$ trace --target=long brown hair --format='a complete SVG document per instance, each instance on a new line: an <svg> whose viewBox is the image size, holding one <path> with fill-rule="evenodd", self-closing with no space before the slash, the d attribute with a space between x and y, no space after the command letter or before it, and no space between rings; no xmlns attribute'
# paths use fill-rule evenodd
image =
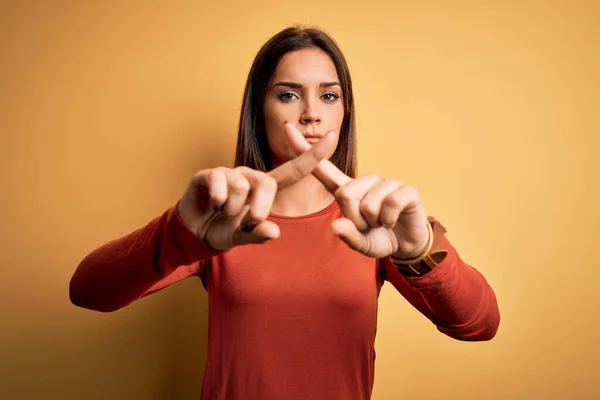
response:
<svg viewBox="0 0 600 400"><path fill-rule="evenodd" d="M263 111L263 105L268 85L281 58L289 52L311 48L317 48L325 52L332 60L336 68L342 90L344 105L344 117L341 128L338 146L330 159L338 168L350 177L355 177L356 171L356 135L354 101L350 74L345 58L340 49L333 39L320 29L313 28L289 27L278 33L266 42L257 54L251 67L246 84L239 123L235 162L235 166L243 166L267 172L271 164L271 153L266 136Z"/></svg>

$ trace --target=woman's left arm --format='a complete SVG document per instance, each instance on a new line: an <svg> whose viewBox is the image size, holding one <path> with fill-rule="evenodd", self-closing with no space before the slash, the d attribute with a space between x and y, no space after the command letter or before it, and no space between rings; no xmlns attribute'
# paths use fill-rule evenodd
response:
<svg viewBox="0 0 600 400"><path fill-rule="evenodd" d="M491 340L495 335L499 327L500 315L496 297L493 290L482 274L463 260L445 235L446 230L440 222L430 216L429 221L432 227L433 242L426 258L414 264L394 263L395 257L384 257L379 260L383 277L389 282L417 309L434 323L439 331L455 339L469 341L478 341Z"/></svg>
<svg viewBox="0 0 600 400"><path fill-rule="evenodd" d="M499 324L499 311L494 293L482 275L473 268L463 262L444 235L445 229L428 218L422 205L418 191L413 187L397 180L373 175L356 178L348 176L329 160L323 159L312 173L334 196L344 216L332 223L332 231L351 248L368 256L382 260L386 278L418 309L435 323L439 330L452 337L461 340L489 340L495 335ZM298 155L312 147L292 124L285 123L286 140Z"/></svg>

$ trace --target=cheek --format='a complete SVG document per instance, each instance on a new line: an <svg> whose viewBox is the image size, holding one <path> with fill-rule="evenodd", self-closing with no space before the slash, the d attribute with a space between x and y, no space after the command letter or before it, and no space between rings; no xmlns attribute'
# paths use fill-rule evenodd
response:
<svg viewBox="0 0 600 400"><path fill-rule="evenodd" d="M265 105L264 114L264 119L267 138L271 141L274 136L278 133L278 129L279 125L283 125L284 120L280 122L281 116L277 109L272 105L267 102Z"/></svg>
<svg viewBox="0 0 600 400"><path fill-rule="evenodd" d="M339 105L339 106L335 108L335 117L336 124L338 127L338 129L342 125L344 117L344 108L342 104Z"/></svg>
<svg viewBox="0 0 600 400"><path fill-rule="evenodd" d="M337 141L336 142L335 146L337 149L337 147L339 143L339 134L341 134L341 130L343 122L344 116L344 109L342 105L339 106L341 107L336 107L334 112L332 115L332 121L334 121L335 128L338 133Z"/></svg>
<svg viewBox="0 0 600 400"><path fill-rule="evenodd" d="M269 97L264 104L264 110L263 114L265 123L265 127L268 134L273 130L274 130L281 125L282 126L286 119L285 113L280 104Z"/></svg>
<svg viewBox="0 0 600 400"><path fill-rule="evenodd" d="M289 119L281 109L275 105L265 102L264 117L267 141L271 150L278 159L285 160L294 157L284 136L284 123Z"/></svg>

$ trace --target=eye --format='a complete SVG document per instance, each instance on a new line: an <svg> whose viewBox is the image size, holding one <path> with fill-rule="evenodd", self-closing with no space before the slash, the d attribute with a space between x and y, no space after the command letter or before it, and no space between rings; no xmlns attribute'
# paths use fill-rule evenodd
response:
<svg viewBox="0 0 600 400"><path fill-rule="evenodd" d="M336 101L340 98L340 95L334 92L326 92L328 93L324 93L321 97L324 101L328 103L332 103Z"/></svg>
<svg viewBox="0 0 600 400"><path fill-rule="evenodd" d="M278 95L278 97L279 99L284 102L290 102L296 98L297 99L299 98L295 93L291 92L283 92Z"/></svg>

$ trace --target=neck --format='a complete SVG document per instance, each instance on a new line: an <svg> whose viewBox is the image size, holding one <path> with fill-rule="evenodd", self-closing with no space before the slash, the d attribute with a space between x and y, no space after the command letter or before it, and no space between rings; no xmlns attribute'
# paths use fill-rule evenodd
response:
<svg viewBox="0 0 600 400"><path fill-rule="evenodd" d="M275 214L292 217L307 215L317 212L325 208L334 201L334 197L314 176L310 175L300 181L284 189L277 192L271 211Z"/></svg>

